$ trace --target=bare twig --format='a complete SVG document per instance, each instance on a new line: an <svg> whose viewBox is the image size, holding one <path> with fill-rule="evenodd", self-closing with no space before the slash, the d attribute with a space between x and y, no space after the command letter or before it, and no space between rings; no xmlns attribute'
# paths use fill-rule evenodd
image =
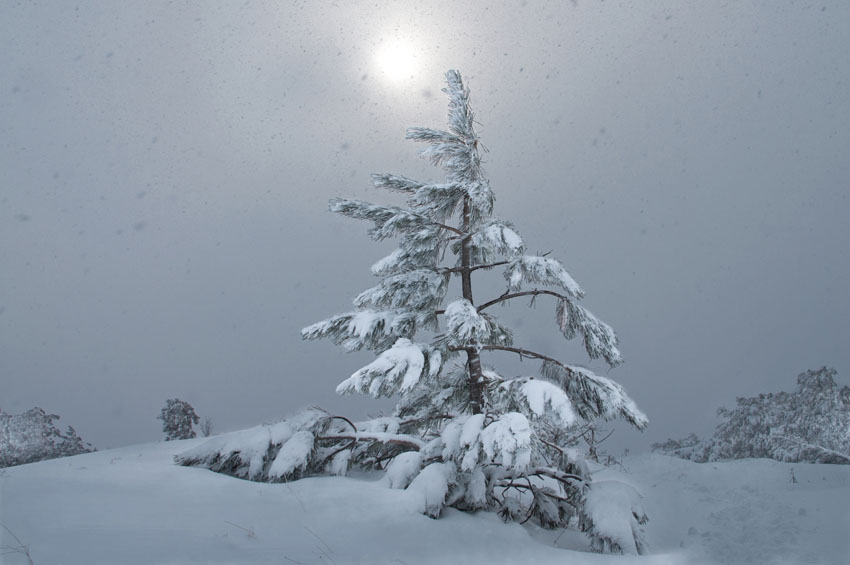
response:
<svg viewBox="0 0 850 565"><path fill-rule="evenodd" d="M309 528L307 526L303 526L305 530L315 537L322 544L327 548L327 552L322 551L329 557L328 553L334 553L331 547L317 534Z"/></svg>
<svg viewBox="0 0 850 565"><path fill-rule="evenodd" d="M255 532L254 532L253 528L246 528L244 527L229 521L225 520L224 522L235 527L244 531L248 537L255 538L256 536Z"/></svg>
<svg viewBox="0 0 850 565"><path fill-rule="evenodd" d="M542 467L538 467L531 470L528 474L532 476L546 476L557 480L564 483L569 483L572 481L585 482L585 479L577 475L563 472L550 468Z"/></svg>
<svg viewBox="0 0 850 565"><path fill-rule="evenodd" d="M31 556L29 545L24 544L4 523L2 526L14 539L18 545L16 546L0 546L1 555L18 554L24 555L27 559L29 565L34 565L34 562Z"/></svg>
<svg viewBox="0 0 850 565"><path fill-rule="evenodd" d="M587 435L587 430L581 434L582 438L589 443L592 442L596 445L600 444L609 438L613 434L615 430L611 429L608 434L607 434L601 439L597 440L591 436L591 439L588 439Z"/></svg>

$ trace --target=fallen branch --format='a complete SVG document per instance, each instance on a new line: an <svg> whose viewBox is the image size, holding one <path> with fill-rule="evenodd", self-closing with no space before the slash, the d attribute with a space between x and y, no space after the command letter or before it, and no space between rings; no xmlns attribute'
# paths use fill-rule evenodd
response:
<svg viewBox="0 0 850 565"><path fill-rule="evenodd" d="M583 483L587 480L580 476L573 474L561 472L556 469L545 467L538 467L531 470L528 474L532 476L546 476L568 484L572 481L575 481Z"/></svg>
<svg viewBox="0 0 850 565"><path fill-rule="evenodd" d="M424 447L424 442L412 436L400 434L393 434L371 433L358 432L350 435L341 435L319 436L315 439L318 441L341 441L385 443L409 448L412 450L418 451Z"/></svg>

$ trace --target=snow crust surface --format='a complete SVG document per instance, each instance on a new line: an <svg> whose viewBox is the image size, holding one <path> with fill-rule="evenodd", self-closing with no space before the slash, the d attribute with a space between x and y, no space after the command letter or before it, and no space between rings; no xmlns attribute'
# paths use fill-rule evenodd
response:
<svg viewBox="0 0 850 565"><path fill-rule="evenodd" d="M204 442L204 438L133 446L9 468L0 473L0 507L2 522L29 547L35 564L195 564L276 564L298 562L306 564L467 564L696 565L731 563L844 565L850 552L850 466L780 463L769 459L699 464L656 454L623 458L628 475L610 469L597 472L598 480L628 480L644 495L643 506L650 518L646 528L650 556L615 556L590 553L583 535L503 522L492 513L466 514L450 509L437 521L419 513L427 497L420 491L391 489L372 478L322 477L275 484L249 482L202 469L174 465L172 457ZM22 554L4 554L3 565L27 564ZM16 545L10 535L0 528L0 546ZM426 490L439 497L440 474L435 472L434 482ZM797 482L789 480L792 468Z"/></svg>

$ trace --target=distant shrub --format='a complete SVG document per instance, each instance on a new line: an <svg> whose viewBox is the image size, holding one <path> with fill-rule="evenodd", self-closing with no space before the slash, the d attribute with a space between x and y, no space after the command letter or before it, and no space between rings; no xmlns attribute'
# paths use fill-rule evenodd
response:
<svg viewBox="0 0 850 565"><path fill-rule="evenodd" d="M762 394L755 397L738 398L736 409L719 408L718 413L725 421L718 425L713 436L706 440L700 440L694 433L680 440L669 439L665 442L653 444L652 450L699 462L749 458L769 458L781 461L798 462L850 464L850 387L841 387L835 382L836 370L824 367L817 370L809 370L797 376L797 391Z"/></svg>
<svg viewBox="0 0 850 565"><path fill-rule="evenodd" d="M70 425L64 434L53 423L61 417L47 413L39 407L35 407L17 416L0 411L0 467L7 467L95 451L91 444L85 443Z"/></svg>

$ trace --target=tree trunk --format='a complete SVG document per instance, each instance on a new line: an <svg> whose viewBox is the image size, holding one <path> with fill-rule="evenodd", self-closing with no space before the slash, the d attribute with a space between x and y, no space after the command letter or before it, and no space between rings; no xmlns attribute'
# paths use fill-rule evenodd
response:
<svg viewBox="0 0 850 565"><path fill-rule="evenodd" d="M471 280L472 264L471 266L470 231L470 207L469 196L464 196L462 229L465 238L462 243L461 254L461 278L463 298L473 303ZM479 352L476 348L471 347L466 349L469 375L470 408L473 414L480 414L483 410L483 396L484 384Z"/></svg>
<svg viewBox="0 0 850 565"><path fill-rule="evenodd" d="M470 348L466 350L468 359L468 364L470 379L469 383L470 395L470 407L473 414L479 414L483 412L483 396L484 388L483 375L479 352L474 348Z"/></svg>
<svg viewBox="0 0 850 565"><path fill-rule="evenodd" d="M472 289L471 284L471 255L469 231L470 229L470 209L469 196L464 196L462 228L463 236L461 251L461 271L462 293L463 297L471 303L473 303Z"/></svg>

